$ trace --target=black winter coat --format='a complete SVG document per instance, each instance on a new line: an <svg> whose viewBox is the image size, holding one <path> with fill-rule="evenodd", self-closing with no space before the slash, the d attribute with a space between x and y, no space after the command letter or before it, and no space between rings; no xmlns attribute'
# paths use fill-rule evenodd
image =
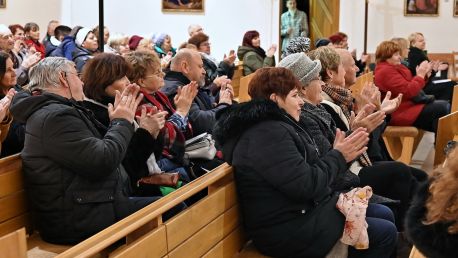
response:
<svg viewBox="0 0 458 258"><path fill-rule="evenodd" d="M157 160L160 160L163 147L164 147L162 135L160 133L156 139L146 130L142 128L138 128L133 135L131 140L129 143L127 151L122 163L128 174L129 175L132 189L132 195L138 196L142 196L150 194L157 195L157 190L152 193L143 187L139 188L137 181L143 177L148 176L149 172L146 162L153 152ZM110 124L107 108L89 101L84 101L83 105L94 113L97 120L107 128ZM105 97L101 104L106 105L109 103L114 103L114 99Z"/></svg>
<svg viewBox="0 0 458 258"><path fill-rule="evenodd" d="M224 109L229 105L225 104L221 104L214 106L215 101L209 90L201 88L200 87L198 92L190 108L188 116L193 129L193 135L198 135L205 132L211 133L214 126L216 120L215 115L217 111ZM163 92L169 99L171 103L174 103L173 99L176 96L178 87L184 86L190 83L190 80L181 73L173 71L168 71L164 79L166 85L161 88L161 92Z"/></svg>
<svg viewBox="0 0 458 258"><path fill-rule="evenodd" d="M78 46L73 50L72 55L72 60L75 64L76 65L76 69L79 73L83 71L82 70L84 66L89 59L93 57L93 53L90 51L82 47L78 47Z"/></svg>
<svg viewBox="0 0 458 258"><path fill-rule="evenodd" d="M234 65L231 65L223 61L220 62L218 66L212 61L207 58L203 55L202 54L202 59L205 71L206 71L205 81L205 85L208 86L212 84L214 80L215 79L220 76L226 75L229 79L232 79L234 73L235 67Z"/></svg>
<svg viewBox="0 0 458 258"><path fill-rule="evenodd" d="M447 229L450 225L450 223L435 223L431 225L425 225L421 222L425 219L426 211L425 205L429 195L429 182L422 184L419 188L417 193L406 215L405 227L407 236L421 253L430 258L454 258L458 257L458 234L451 234L447 232Z"/></svg>
<svg viewBox="0 0 458 258"><path fill-rule="evenodd" d="M235 178L243 220L243 226L257 248L266 255L277 257L324 257L330 250L342 235L345 217L335 208L337 197L329 187L339 173L343 173L347 169L347 165L341 153L335 150L329 151L323 158L319 158L310 135L272 101L268 100L253 100L249 102L232 106L221 113L214 130L215 139L222 147L224 159L235 168Z"/></svg>
<svg viewBox="0 0 458 258"><path fill-rule="evenodd" d="M128 215L134 211L128 200L128 177L120 164L126 152L128 144L133 134L133 126L127 121L123 119L114 119L105 135L101 134L98 124L92 114L76 102L51 93L44 93L33 97L27 92L17 93L10 108L16 120L26 123L25 145L21 154L26 185L26 190L31 202L35 223L43 239L48 242L60 244L75 244L87 238Z"/></svg>

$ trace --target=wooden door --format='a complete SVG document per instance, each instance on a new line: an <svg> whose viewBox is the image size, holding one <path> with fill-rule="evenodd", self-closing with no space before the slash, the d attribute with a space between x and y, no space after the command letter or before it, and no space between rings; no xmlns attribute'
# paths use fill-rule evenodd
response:
<svg viewBox="0 0 458 258"><path fill-rule="evenodd" d="M310 3L309 27L310 31L310 37L312 41L313 49L314 47L314 43L316 39L326 37L326 38L339 31L339 20L340 0L312 0L308 3Z"/></svg>

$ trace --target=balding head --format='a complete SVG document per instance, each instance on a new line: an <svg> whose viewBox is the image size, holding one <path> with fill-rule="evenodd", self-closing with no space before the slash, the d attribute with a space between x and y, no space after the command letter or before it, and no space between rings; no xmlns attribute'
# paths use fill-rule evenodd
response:
<svg viewBox="0 0 458 258"><path fill-rule="evenodd" d="M203 68L203 62L200 54L196 50L190 49L185 49L179 50L172 60L170 69L175 72L179 72L186 76L190 81L194 81L198 82L199 86L205 86L205 71Z"/></svg>
<svg viewBox="0 0 458 258"><path fill-rule="evenodd" d="M346 88L348 88L356 82L356 74L359 70L359 69L356 65L354 60L351 54L348 50L344 49L335 49L341 58L342 64L344 68L346 73L345 76L345 84Z"/></svg>

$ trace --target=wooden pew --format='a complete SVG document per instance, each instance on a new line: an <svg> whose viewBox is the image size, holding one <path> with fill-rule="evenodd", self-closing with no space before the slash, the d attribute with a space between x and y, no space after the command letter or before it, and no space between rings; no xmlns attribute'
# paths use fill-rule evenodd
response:
<svg viewBox="0 0 458 258"><path fill-rule="evenodd" d="M415 127L407 126L387 126L383 135L383 138L388 151L392 159L402 162L409 165L412 157L423 135L423 131ZM368 82L373 82L373 73L369 72L358 77L354 85L349 88L352 92L352 96L355 97L360 94L364 86Z"/></svg>
<svg viewBox="0 0 458 258"><path fill-rule="evenodd" d="M12 156L0 159L0 237L7 235L19 229L24 228L28 234L27 241L27 248L30 249L38 247L39 249L55 253L59 253L69 248L70 246L53 245L42 241L37 231L34 232L25 190L24 187L24 181L22 171L22 162L19 154L17 154ZM2 253L1 248L0 253Z"/></svg>
<svg viewBox="0 0 458 258"><path fill-rule="evenodd" d="M451 53L429 53L428 56L429 60L434 61L438 60L448 64L449 65L447 77L452 80L457 81L458 81L457 72L455 53L457 52L453 52Z"/></svg>
<svg viewBox="0 0 458 258"><path fill-rule="evenodd" d="M255 73L252 73L251 75L245 76L240 79L240 85L238 99L239 102L246 102L250 100L251 98L248 93L248 86L251 80Z"/></svg>
<svg viewBox="0 0 458 258"><path fill-rule="evenodd" d="M435 152L434 165L439 165L445 160L444 149L448 141L453 140L458 141L458 111L456 111L448 115L440 118L438 123L438 127L437 131L436 140Z"/></svg>
<svg viewBox="0 0 458 258"><path fill-rule="evenodd" d="M409 258L427 258L419 251L418 250L415 246L413 246L409 256Z"/></svg>
<svg viewBox="0 0 458 258"><path fill-rule="evenodd" d="M7 258L11 257L12 258L26 258L27 255L26 233L24 228L15 231L1 237L0 238L0 251L1 257Z"/></svg>
<svg viewBox="0 0 458 258"><path fill-rule="evenodd" d="M235 68L234 74L232 78L232 85L234 92L234 97L238 97L239 94L240 82L241 77L243 77L243 62L241 61L239 61Z"/></svg>
<svg viewBox="0 0 458 258"><path fill-rule="evenodd" d="M246 243L246 239L241 228L235 185L233 177L233 168L226 164L219 167L148 206L113 225L77 245L58 255L59 258L69 257L95 257L99 256L116 258L127 257L230 257L237 255L241 257L264 257L252 248L246 248L244 252L240 252ZM186 199L204 189L208 189L208 195L199 201L166 222L162 222L161 215ZM121 245L112 246L120 241L125 242Z"/></svg>
<svg viewBox="0 0 458 258"><path fill-rule="evenodd" d="M458 85L457 85L455 86L454 87L452 100L451 107L451 113L458 111Z"/></svg>

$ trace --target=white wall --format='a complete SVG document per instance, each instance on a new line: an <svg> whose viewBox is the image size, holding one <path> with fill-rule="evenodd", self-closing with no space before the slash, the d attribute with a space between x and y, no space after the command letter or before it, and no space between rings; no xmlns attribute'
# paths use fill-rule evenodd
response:
<svg viewBox="0 0 458 258"><path fill-rule="evenodd" d="M42 0L38 1L26 0L7 0L7 6L5 9L1 8L0 11L0 24L10 25L13 24L20 24L23 26L28 22L35 22L39 25L40 29L40 37L42 38L45 36L48 23L51 20L60 20L61 16L61 0Z"/></svg>
<svg viewBox="0 0 458 258"><path fill-rule="evenodd" d="M228 1L214 0L205 0L205 13L162 13L160 0L134 0L130 1L120 0L105 0L105 25L109 28L111 33L121 32L130 35L136 34L144 36L150 36L157 32L167 32L171 35L173 45L177 47L189 38L187 29L190 24L201 24L204 28L204 32L209 35L212 46L212 54L218 59L222 59L224 53L228 53L231 48L235 50L241 44L245 31L255 29L261 33L261 45L265 48L278 41L278 12L279 0L232 0ZM63 18L62 23L66 24L93 27L98 23L97 0L62 0L62 10Z"/></svg>
<svg viewBox="0 0 458 258"><path fill-rule="evenodd" d="M393 37L407 37L410 33L418 31L424 33L427 44L427 48L429 52L447 52L458 51L458 17L453 17L453 0L443 0L439 1L439 17L404 17L404 0L369 0L368 39L368 53L374 53L377 46L381 41L389 39ZM349 44L351 49L356 48L359 54L363 50L364 40L364 0L340 0L340 30L347 33L349 37Z"/></svg>

